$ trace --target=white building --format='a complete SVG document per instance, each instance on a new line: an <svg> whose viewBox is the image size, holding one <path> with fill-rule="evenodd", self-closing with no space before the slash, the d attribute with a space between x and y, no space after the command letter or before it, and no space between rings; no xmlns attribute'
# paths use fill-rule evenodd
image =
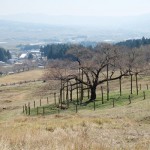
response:
<svg viewBox="0 0 150 150"><path fill-rule="evenodd" d="M27 59L28 58L28 54L24 54L26 53L22 54L21 54L19 58L20 59Z"/></svg>

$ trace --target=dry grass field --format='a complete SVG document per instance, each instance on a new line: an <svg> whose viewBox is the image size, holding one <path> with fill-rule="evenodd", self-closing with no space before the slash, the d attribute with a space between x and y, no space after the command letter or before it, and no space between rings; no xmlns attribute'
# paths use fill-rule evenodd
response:
<svg viewBox="0 0 150 150"><path fill-rule="evenodd" d="M25 103L32 102L34 99L38 103L40 98L41 98L37 92L46 83L39 82L31 83L11 86L0 87L0 150L111 150L115 149L120 150L150 150L150 99L149 95L144 101L143 98L138 98L130 104L116 106L113 108L111 106L101 109L100 108L93 111L93 109L89 110L81 110L76 114L75 112L71 112L67 113L63 111L59 114L50 115L42 116L43 115L35 116L25 116L22 112L22 107ZM9 76L0 78L0 83L16 82L21 81L28 80L29 78L36 79L40 78L42 74L42 71L38 70L37 71L33 71ZM147 89L146 88L145 84L149 84L150 80L149 78L139 79L139 81L142 85L143 90ZM118 81L112 84L111 87L112 91L118 91ZM128 90L130 83L123 79L123 88ZM53 102L53 98L49 95L44 95L49 97L49 100Z"/></svg>
<svg viewBox="0 0 150 150"><path fill-rule="evenodd" d="M39 70L41 69L37 70L33 70L19 73L5 76L6 77L0 77L0 84L2 84L9 83L7 84L11 83L14 83L22 81L35 80L39 79L39 77L40 79L43 73L43 70Z"/></svg>

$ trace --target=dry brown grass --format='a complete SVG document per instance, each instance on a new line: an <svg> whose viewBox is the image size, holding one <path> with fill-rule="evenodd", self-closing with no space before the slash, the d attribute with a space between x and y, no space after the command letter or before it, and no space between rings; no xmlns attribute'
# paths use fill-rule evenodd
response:
<svg viewBox="0 0 150 150"><path fill-rule="evenodd" d="M41 77L43 74L43 70L30 70L32 71L28 71L15 74L9 75L2 77L0 77L0 84L10 83L14 83L22 81L35 80L41 78Z"/></svg>
<svg viewBox="0 0 150 150"><path fill-rule="evenodd" d="M114 149L137 150L150 150L150 99L140 100L130 105L120 106L120 107L101 109L103 110L96 109L96 111L90 110L82 110L77 114L73 113L73 112L69 114L63 113L59 115L42 116L32 117L25 116L21 113L23 104L29 101L37 100L39 102L40 97L34 93L45 83L29 83L23 85L3 87L0 88L0 145L0 150L67 150L110 150ZM123 87L124 89L129 87L129 83L125 79ZM112 86L113 89L118 90L117 88L118 82L114 82ZM146 79L139 81L144 85L150 81ZM1 109L6 106L5 110ZM53 101L53 97L49 100ZM4 80L6 82L5 77Z"/></svg>
<svg viewBox="0 0 150 150"><path fill-rule="evenodd" d="M12 120L6 121L0 123L0 138L1 140L0 145L0 149L11 149L20 150L18 149L30 150L34 149L38 150L42 149L47 150L52 149L62 149L66 150L75 149L79 149L83 150L88 149L90 150L117 149L148 150L150 147L150 134L149 130L150 120L146 122L144 120L149 116L150 100L145 100L144 102L140 101L129 106L122 107L118 107L111 109L107 109L103 111L99 110L95 111L97 112L83 110L79 114L65 115L67 114L56 115L44 117L40 116L36 117L31 117L19 116Z"/></svg>

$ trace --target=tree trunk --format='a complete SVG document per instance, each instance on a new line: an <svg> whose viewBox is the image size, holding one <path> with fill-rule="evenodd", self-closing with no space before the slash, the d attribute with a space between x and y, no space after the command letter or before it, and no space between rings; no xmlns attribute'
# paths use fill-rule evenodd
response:
<svg viewBox="0 0 150 150"><path fill-rule="evenodd" d="M96 87L92 87L91 90L91 96L90 101L92 101L96 99Z"/></svg>

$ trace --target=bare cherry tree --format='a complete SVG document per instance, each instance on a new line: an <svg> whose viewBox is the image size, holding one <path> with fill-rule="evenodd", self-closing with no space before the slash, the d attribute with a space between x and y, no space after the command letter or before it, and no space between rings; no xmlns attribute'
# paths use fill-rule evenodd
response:
<svg viewBox="0 0 150 150"><path fill-rule="evenodd" d="M133 67L136 70L140 68L142 68L144 61L141 61L141 65L138 65L136 59L137 55L131 59L130 56L129 51L125 51L125 49L120 49L120 47L115 46L108 44L101 44L99 45L93 49L87 48L80 46L74 46L67 52L74 57L74 61L64 62L62 61L63 66L62 67L58 67L58 63L54 64L51 66L49 72L47 69L47 76L51 77L51 79L69 80L73 80L79 84L87 86L90 90L90 98L88 102L90 102L96 99L96 94L97 86L103 84L103 83L107 83L107 98L109 101L109 81L121 79L124 76L128 76L132 73L134 73ZM74 69L71 69L71 66L74 66ZM139 68L135 67L138 66ZM52 70L53 67L53 72Z"/></svg>

